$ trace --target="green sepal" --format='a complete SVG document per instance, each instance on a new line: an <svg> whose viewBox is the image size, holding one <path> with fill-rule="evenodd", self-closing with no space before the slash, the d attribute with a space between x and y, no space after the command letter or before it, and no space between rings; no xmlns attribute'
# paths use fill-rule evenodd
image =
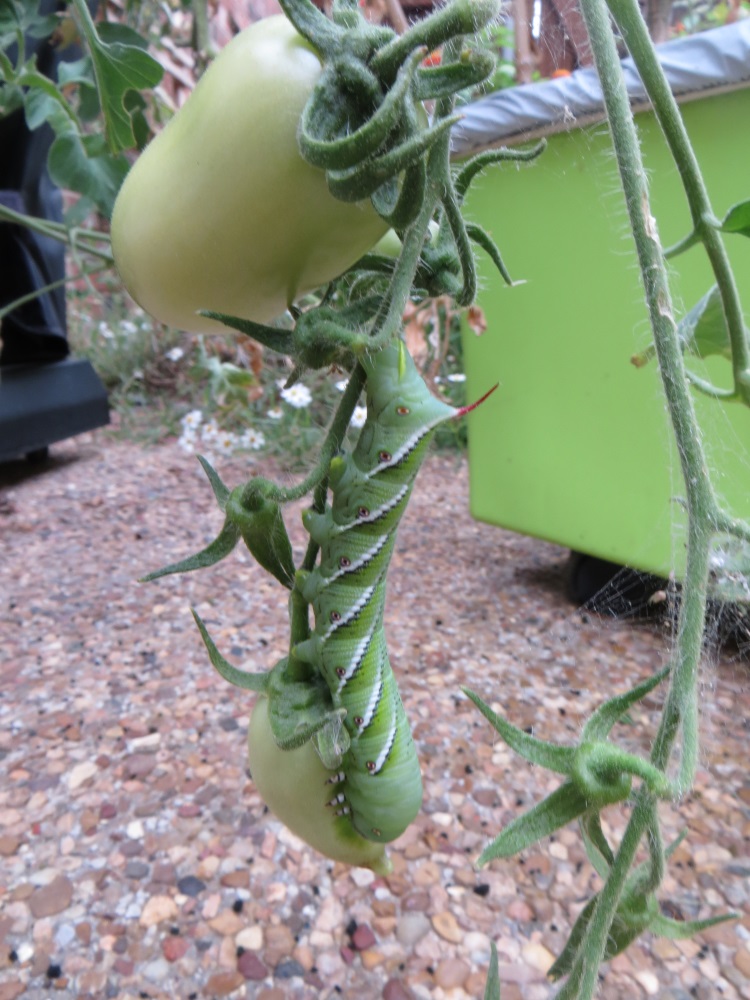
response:
<svg viewBox="0 0 750 1000"><path fill-rule="evenodd" d="M491 952L490 961L483 999L484 1000L501 1000L501 985L499 975L499 970L497 949L494 941L490 941Z"/></svg>
<svg viewBox="0 0 750 1000"><path fill-rule="evenodd" d="M423 202L426 186L426 170L423 160L420 159L405 170L400 185L388 183L382 186L370 197L376 212L395 230L404 230L414 221ZM395 198L388 198L390 187L394 188Z"/></svg>
<svg viewBox="0 0 750 1000"><path fill-rule="evenodd" d="M197 457L209 481L220 509L224 512L230 492L219 476L215 469L211 465L202 455L198 455Z"/></svg>
<svg viewBox="0 0 750 1000"><path fill-rule="evenodd" d="M272 672L252 673L240 670L228 662L222 655L211 638L202 620L196 611L192 608L192 613L209 656L210 662L221 676L227 681L237 687L258 692L266 691Z"/></svg>
<svg viewBox="0 0 750 1000"><path fill-rule="evenodd" d="M370 196L383 184L421 158L428 149L448 130L460 120L460 115L454 115L441 120L435 125L426 129L385 153L351 169L342 171L328 171L326 175L329 189L333 196L346 202L356 202Z"/></svg>
<svg viewBox="0 0 750 1000"><path fill-rule="evenodd" d="M571 972L579 950L584 939L598 898L598 893L585 906L577 918L562 952L547 972L548 977L554 982Z"/></svg>
<svg viewBox="0 0 750 1000"><path fill-rule="evenodd" d="M274 485L265 479L255 478L246 485L235 488L228 497L226 507L227 519L238 532L255 560L289 590L294 584L295 567L291 543L284 522L280 505L277 501L268 498L268 492Z"/></svg>
<svg viewBox="0 0 750 1000"><path fill-rule="evenodd" d="M507 285L511 287L515 284L503 261L499 250L495 242L487 231L477 224L469 223L466 226L467 233L470 239L485 251Z"/></svg>
<svg viewBox="0 0 750 1000"><path fill-rule="evenodd" d="M300 34L312 44L314 48L324 55L333 55L340 46L342 31L309 0L279 0L279 5L288 19Z"/></svg>
<svg viewBox="0 0 750 1000"><path fill-rule="evenodd" d="M151 582L167 575L188 572L213 566L230 554L235 547L240 537L239 529L227 519L220 533L214 541L201 551L182 560L152 572L141 578L139 582Z"/></svg>
<svg viewBox="0 0 750 1000"><path fill-rule="evenodd" d="M262 345L283 355L291 355L293 348L292 335L291 331L218 312L210 310L199 310L198 314L207 318L212 319L249 337Z"/></svg>
<svg viewBox="0 0 750 1000"><path fill-rule="evenodd" d="M654 919L649 928L652 933L671 940L679 940L688 938L711 927L724 922L741 919L742 914L738 912L730 912L715 917L698 920L678 921L659 913Z"/></svg>
<svg viewBox="0 0 750 1000"><path fill-rule="evenodd" d="M606 882L610 868L614 865L615 859L614 854L605 836L601 826L601 819L599 813L592 811L585 814L578 820L588 859L599 876Z"/></svg>
<svg viewBox="0 0 750 1000"><path fill-rule="evenodd" d="M596 741L605 739L615 725L635 703L641 700L659 685L669 675L670 667L666 667L629 691L622 695L615 696L604 703L595 710L587 721L583 729L581 741Z"/></svg>
<svg viewBox="0 0 750 1000"><path fill-rule="evenodd" d="M303 112L298 139L301 154L308 163L319 168L341 170L350 168L375 154L384 144L389 135L400 123L403 102L408 98L411 83L419 63L426 52L420 48L410 56L399 72L395 81L380 105L363 125L341 137L326 141L316 135L316 111L321 119L324 107L319 110L317 105L330 103L329 95L336 74L324 74Z"/></svg>
<svg viewBox="0 0 750 1000"><path fill-rule="evenodd" d="M477 866L482 867L494 859L508 857L518 853L561 828L584 813L588 807L588 802L573 782L566 782L525 814L511 822L482 852L477 861Z"/></svg>
<svg viewBox="0 0 750 1000"><path fill-rule="evenodd" d="M451 38L474 34L498 16L500 8L500 0L455 0L440 8L431 16L416 24L402 35L394 37L393 41L381 48L371 60L370 67L384 79L395 77L398 68L405 60L416 45L425 46L428 52L438 48Z"/></svg>
<svg viewBox="0 0 750 1000"><path fill-rule="evenodd" d="M614 917L608 936L603 961L608 961L624 951L638 937L647 929L651 927L658 916L658 905L654 897L640 894L636 896L624 897ZM589 925L599 897L598 893L586 905L576 921L564 949L547 974L553 982L572 972L586 938Z"/></svg>
<svg viewBox="0 0 750 1000"><path fill-rule="evenodd" d="M454 174L454 187L460 204L463 200L471 184L478 175L487 168L504 161L523 162L533 161L546 149L546 141L543 137L533 147L518 149L505 147L482 152L472 157Z"/></svg>
<svg viewBox="0 0 750 1000"><path fill-rule="evenodd" d="M460 90L476 86L491 76L495 68L496 62L495 56L487 50L466 50L461 54L460 61L434 67L420 69L415 80L414 95L420 101L433 100L452 96Z"/></svg>
<svg viewBox="0 0 750 1000"><path fill-rule="evenodd" d="M630 794L633 776L639 777L654 795L660 798L672 798L671 786L665 774L644 758L627 752L614 745L604 741L584 741L576 748L571 776L588 800L599 807L625 800Z"/></svg>
<svg viewBox="0 0 750 1000"><path fill-rule="evenodd" d="M335 709L332 704L329 690L322 677L316 676L307 681L294 680L289 674L289 657L284 657L272 670L266 690L269 700L268 713L270 726L275 740L280 749L291 750L305 744L327 725L341 726L343 709Z"/></svg>
<svg viewBox="0 0 750 1000"><path fill-rule="evenodd" d="M530 762L564 775L570 775L573 765L575 748L556 745L536 738L512 725L498 715L476 694L468 688L462 687L463 691L476 706L511 749Z"/></svg>

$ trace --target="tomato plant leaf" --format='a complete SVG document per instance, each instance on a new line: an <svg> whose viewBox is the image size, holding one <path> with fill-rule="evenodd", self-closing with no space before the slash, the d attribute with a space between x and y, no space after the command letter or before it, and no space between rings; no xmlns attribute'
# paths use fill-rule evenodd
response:
<svg viewBox="0 0 750 1000"><path fill-rule="evenodd" d="M715 284L678 323L677 335L684 350L700 358L704 358L711 355L719 355L731 360L731 346L719 290Z"/></svg>
<svg viewBox="0 0 750 1000"><path fill-rule="evenodd" d="M730 208L721 225L721 231L729 233L738 233L742 235L750 237L750 200L736 204Z"/></svg>
<svg viewBox="0 0 750 1000"><path fill-rule="evenodd" d="M116 195L128 170L128 163L123 156L112 157L102 149L100 138L95 136L81 137L74 131L56 137L49 151L48 164L51 179L60 187L79 193L92 201L99 211L106 216L110 216Z"/></svg>
<svg viewBox="0 0 750 1000"><path fill-rule="evenodd" d="M194 609L192 613L199 630L205 646L209 655L210 662L221 676L230 683L245 690L264 691L269 681L270 672L258 673L252 673L240 670L228 662L221 654L209 634L202 620Z"/></svg>
<svg viewBox="0 0 750 1000"><path fill-rule="evenodd" d="M512 725L496 713L477 695L469 689L463 687L463 691L481 712L510 748L530 762L561 774L567 775L571 773L575 751L572 747L560 746L538 739Z"/></svg>
<svg viewBox="0 0 750 1000"><path fill-rule="evenodd" d="M133 30L101 24L98 33L84 0L75 0L76 9L80 17L82 30L87 42L99 93L105 124L105 132L110 152L118 153L137 144L130 113L125 106L125 98L129 91L151 89L159 83L163 74L162 66L144 50L144 41ZM105 38L113 38L110 43Z"/></svg>
<svg viewBox="0 0 750 1000"><path fill-rule="evenodd" d="M511 822L482 852L477 861L477 866L482 867L490 861L499 858L512 856L534 844L583 814L589 806L585 797L572 782L566 782L526 813Z"/></svg>
<svg viewBox="0 0 750 1000"><path fill-rule="evenodd" d="M499 975L498 958L497 949L494 941L490 941L491 955L483 1000L501 1000L501 985Z"/></svg>

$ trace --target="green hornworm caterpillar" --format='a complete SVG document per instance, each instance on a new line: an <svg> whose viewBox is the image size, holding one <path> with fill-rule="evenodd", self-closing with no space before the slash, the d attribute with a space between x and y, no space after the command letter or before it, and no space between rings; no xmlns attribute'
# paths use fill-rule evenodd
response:
<svg viewBox="0 0 750 1000"><path fill-rule="evenodd" d="M356 831L369 841L388 842L399 836L416 816L422 801L421 774L411 732L388 659L383 622L386 575L400 521L435 426L474 407L458 410L432 396L401 341L362 361L367 373L367 418L353 453L333 460L330 467L331 508L321 514L308 511L303 517L305 527L321 549L321 563L309 574L298 573L297 586L314 611L315 627L312 637L294 647L293 655L316 666L329 686L334 708L345 708L344 724L351 740L340 769L331 779L331 805L337 815L349 816Z"/></svg>

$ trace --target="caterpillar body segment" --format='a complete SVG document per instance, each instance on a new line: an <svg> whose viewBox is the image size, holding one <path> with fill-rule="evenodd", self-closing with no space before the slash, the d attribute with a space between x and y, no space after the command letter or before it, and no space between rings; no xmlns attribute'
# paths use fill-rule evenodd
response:
<svg viewBox="0 0 750 1000"><path fill-rule="evenodd" d="M302 517L306 528L321 550L320 564L307 575L298 574L297 586L314 611L315 627L310 639L294 647L295 655L317 666L329 687L334 707L345 709L344 723L351 741L330 798L337 815L347 815L358 833L369 841L388 842L398 837L415 817L422 802L421 773L409 725L388 658L383 620L386 576L399 525L435 426L460 412L432 396L400 342L362 361L367 373L367 418L354 451L331 462L329 481L333 497L331 508L321 515L309 511Z"/></svg>

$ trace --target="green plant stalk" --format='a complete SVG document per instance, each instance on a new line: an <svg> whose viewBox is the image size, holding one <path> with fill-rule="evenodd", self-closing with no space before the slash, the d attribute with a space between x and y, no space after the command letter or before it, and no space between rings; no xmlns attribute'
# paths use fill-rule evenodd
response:
<svg viewBox="0 0 750 1000"><path fill-rule="evenodd" d="M687 566L670 687L651 758L656 767L665 770L678 732L682 730L683 749L680 764L679 790L686 791L693 783L698 753L698 716L697 683L706 606L710 540L718 518L718 507L713 492L678 341L664 257L649 206L648 186L634 121L604 0L582 0L581 4L604 97L611 134L635 242L666 399L675 434L686 488L688 513ZM653 823L655 805L652 796L642 788L589 926L584 954L578 960L576 973L569 982L578 997L590 999L597 989L599 968L615 913L640 841ZM652 852L652 873L660 871ZM573 996L564 989L560 996Z"/></svg>
<svg viewBox="0 0 750 1000"><path fill-rule="evenodd" d="M58 279L34 290L14 300L0 309L0 322L7 315L29 302L60 287L64 286L73 280L86 280L90 277L109 269L106 263L99 266L84 270L77 274Z"/></svg>
<svg viewBox="0 0 750 1000"><path fill-rule="evenodd" d="M557 1000L591 1000L595 995L599 985L599 972L612 923L644 832L648 825L653 808L653 797L642 787L637 793L636 804L620 844L608 877L598 897L587 931L585 942L565 984L557 995ZM582 7L590 1L582 0Z"/></svg>
<svg viewBox="0 0 750 1000"><path fill-rule="evenodd" d="M688 246L695 235L703 244L718 285L731 344L735 391L746 405L750 405L750 348L746 340L740 296L728 256L699 166L677 104L661 66L636 0L608 0L608 5L637 68L681 177L688 201L695 232L684 241Z"/></svg>
<svg viewBox="0 0 750 1000"><path fill-rule="evenodd" d="M314 468L303 481L294 487L286 489L279 488L269 491L269 498L284 503L300 499L312 490L319 487L326 478L331 459L341 445L359 397L364 387L366 376L361 366L357 364L352 372L347 386L322 446L319 458ZM322 495L325 499L325 489Z"/></svg>
<svg viewBox="0 0 750 1000"><path fill-rule="evenodd" d="M98 233L92 230L80 229L69 230L64 224L54 222L15 211L9 207L0 205L0 221L20 225L44 236L66 244L78 242L79 240L103 243L110 243L110 236L105 233ZM85 251L91 255L100 257L112 264L112 254L94 247L85 246Z"/></svg>

